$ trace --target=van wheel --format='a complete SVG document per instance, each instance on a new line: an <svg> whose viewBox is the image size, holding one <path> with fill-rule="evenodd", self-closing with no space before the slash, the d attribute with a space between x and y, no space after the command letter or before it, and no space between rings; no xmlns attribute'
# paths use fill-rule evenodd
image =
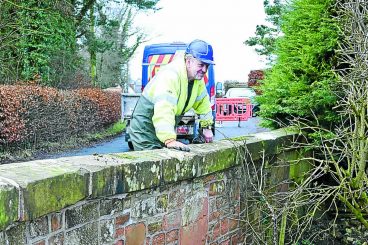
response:
<svg viewBox="0 0 368 245"><path fill-rule="evenodd" d="M134 150L134 149L133 145L131 141L128 141L128 146L130 150Z"/></svg>

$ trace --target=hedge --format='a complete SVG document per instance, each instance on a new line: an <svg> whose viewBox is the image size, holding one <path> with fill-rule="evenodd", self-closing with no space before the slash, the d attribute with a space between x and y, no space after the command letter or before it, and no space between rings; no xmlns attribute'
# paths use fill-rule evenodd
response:
<svg viewBox="0 0 368 245"><path fill-rule="evenodd" d="M120 120L121 116L121 97L120 93L108 91L92 88L69 91L65 90L58 90L54 88L28 85L17 86L15 85L0 85L0 146L20 146L26 144L36 146L41 143L48 142L55 142L67 139L72 136L76 136L100 130Z"/></svg>

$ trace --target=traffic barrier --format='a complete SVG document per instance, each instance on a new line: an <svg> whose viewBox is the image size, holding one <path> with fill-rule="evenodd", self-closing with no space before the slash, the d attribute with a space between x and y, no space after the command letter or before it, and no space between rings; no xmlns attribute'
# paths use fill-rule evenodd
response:
<svg viewBox="0 0 368 245"><path fill-rule="evenodd" d="M245 98L216 98L216 121L245 121L252 117L252 104L251 104L249 99Z"/></svg>

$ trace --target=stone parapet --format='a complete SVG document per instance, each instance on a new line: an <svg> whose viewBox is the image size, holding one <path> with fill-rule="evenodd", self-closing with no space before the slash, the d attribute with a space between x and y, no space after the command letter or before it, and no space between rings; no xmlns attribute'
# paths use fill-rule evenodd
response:
<svg viewBox="0 0 368 245"><path fill-rule="evenodd" d="M297 134L288 128L273 131L255 134L231 140L218 141L210 144L190 145L191 151L187 152L165 149L147 151L53 159L0 165L0 244L157 244L175 244L176 240L184 244L190 244L191 239L197 239L200 245L204 240L213 242L239 239L239 217L239 185L236 172L249 154L244 154L245 148L254 161L266 155L277 155L284 145L288 145L295 140ZM231 219L222 208L231 210L236 217ZM234 198L229 202L225 200L225 192ZM220 203L225 203L223 208Z"/></svg>

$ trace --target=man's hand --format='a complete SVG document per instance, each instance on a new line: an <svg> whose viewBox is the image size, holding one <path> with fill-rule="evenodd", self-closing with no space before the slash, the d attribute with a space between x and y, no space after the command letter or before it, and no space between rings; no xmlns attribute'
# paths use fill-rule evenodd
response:
<svg viewBox="0 0 368 245"><path fill-rule="evenodd" d="M166 147L170 149L174 149L188 152L190 151L190 148L186 145L178 141L174 140L167 140L165 143Z"/></svg>
<svg viewBox="0 0 368 245"><path fill-rule="evenodd" d="M213 142L213 133L211 129L204 128L203 131L203 136L205 140L206 143L210 143Z"/></svg>

